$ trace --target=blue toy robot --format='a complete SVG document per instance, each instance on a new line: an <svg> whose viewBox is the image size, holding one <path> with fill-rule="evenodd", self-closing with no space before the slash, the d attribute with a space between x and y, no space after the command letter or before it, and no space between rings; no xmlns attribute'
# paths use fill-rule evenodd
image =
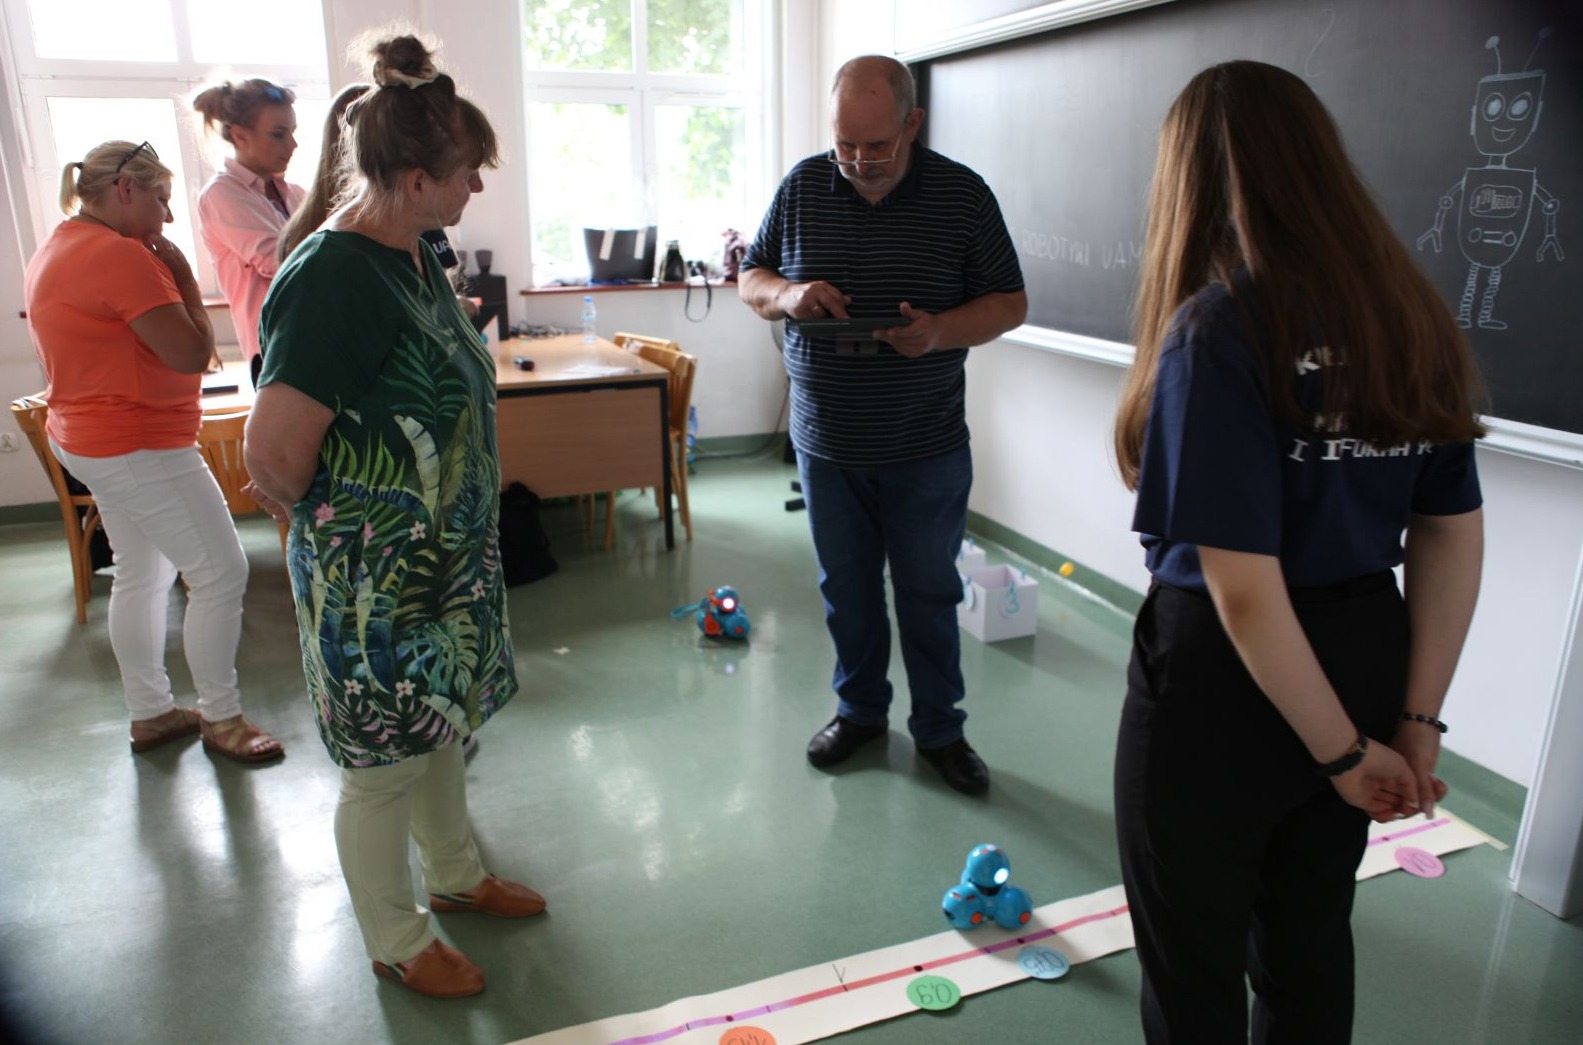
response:
<svg viewBox="0 0 1583 1045"><path fill-rule="evenodd" d="M1006 884L1009 878L1009 860L1000 848L992 844L976 846L969 854L959 883L946 892L942 902L943 912L948 922L956 929L974 929L990 918L1003 928L1015 930L1026 924L1031 919L1032 903L1028 894L1020 888Z"/></svg>
<svg viewBox="0 0 1583 1045"><path fill-rule="evenodd" d="M672 616L679 619L689 613L697 611L696 621L700 631L708 637L746 639L750 630L750 623L736 590L729 586L722 586L710 591L700 602L673 610Z"/></svg>

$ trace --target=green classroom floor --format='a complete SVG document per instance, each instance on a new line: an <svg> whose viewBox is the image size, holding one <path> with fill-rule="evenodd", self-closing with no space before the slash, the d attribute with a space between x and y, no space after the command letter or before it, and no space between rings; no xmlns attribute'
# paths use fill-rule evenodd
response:
<svg viewBox="0 0 1583 1045"><path fill-rule="evenodd" d="M518 923L442 915L441 932L485 968L490 986L477 999L442 1002L420 998L371 976L340 877L330 829L338 776L319 743L303 694L290 597L273 526L260 515L240 522L252 569L239 665L246 709L289 747L283 764L252 770L213 761L192 741L133 758L105 622L109 579L97 578L87 626L74 623L69 565L57 523L0 526L0 654L7 666L0 709L0 997L45 1043L503 1043L564 1026L651 1007L940 932L939 899L973 844L995 840L1011 854L1014 880L1042 904L1118 884L1109 781L1130 624L1121 614L1041 571L1038 636L989 646L964 638L970 737L994 773L990 795L974 800L949 791L914 755L899 712L889 737L830 774L809 767L802 748L832 712L829 653L804 515L782 509L793 471L777 459L702 462L691 491L697 540L664 552L651 500L633 491L620 498L618 549L603 553L569 505L546 511L560 573L509 596L522 693L485 730L467 773L475 828L491 870L531 883L549 898L550 914ZM1357 1043L1583 1043L1583 923L1559 921L1509 891L1510 853L1483 846L1446 857L1447 875L1432 882L1394 873L1361 884L1355 923L1359 949ZM1137 962L1127 951L1083 966L1056 984L1027 981L970 998L946 1015L914 1014L841 1037L862 1044L1136 1042ZM1514 841L1524 790L1452 755L1447 757L1448 808L1507 843ZM713 644L668 612L724 582L738 586L754 627L746 645ZM190 695L175 630L169 659L179 697Z"/></svg>

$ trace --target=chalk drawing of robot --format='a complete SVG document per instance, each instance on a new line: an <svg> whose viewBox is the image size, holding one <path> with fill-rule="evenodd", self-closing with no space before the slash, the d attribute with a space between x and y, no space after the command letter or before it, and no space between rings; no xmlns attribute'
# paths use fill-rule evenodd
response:
<svg viewBox="0 0 1583 1045"><path fill-rule="evenodd" d="M1438 254L1442 249L1442 233L1447 213L1461 201L1457 214L1457 241L1470 266L1455 316L1460 327L1469 328L1475 320L1472 311L1482 271L1488 271L1476 318L1479 328L1502 331L1508 325L1492 315L1501 282L1502 270L1516 255L1526 235L1536 200L1544 220L1544 233L1535 258L1542 263L1551 251L1558 262L1566 259L1557 235L1557 217L1561 202L1538 183L1536 171L1507 167L1507 159L1528 143L1539 126L1545 71L1500 72L1499 37L1491 37L1484 45L1496 55L1497 72L1480 80L1471 114L1470 133L1479 152L1493 162L1466 170L1463 177L1442 195L1432 228L1416 240L1419 251L1429 243ZM1539 43L1552 34L1548 26L1539 33Z"/></svg>

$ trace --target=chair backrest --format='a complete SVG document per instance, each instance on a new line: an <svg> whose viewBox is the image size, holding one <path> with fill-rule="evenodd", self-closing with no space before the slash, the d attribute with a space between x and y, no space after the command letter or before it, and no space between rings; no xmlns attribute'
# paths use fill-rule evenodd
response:
<svg viewBox="0 0 1583 1045"><path fill-rule="evenodd" d="M674 353L681 351L677 341L628 332L617 332L612 339L614 344L629 351L641 354L640 349L645 346Z"/></svg>
<svg viewBox="0 0 1583 1045"><path fill-rule="evenodd" d="M239 515L261 510L256 501L242 491L250 479L243 458L244 433L249 411L245 411L203 416L198 433L198 444L223 494L232 515Z"/></svg>
<svg viewBox="0 0 1583 1045"><path fill-rule="evenodd" d="M670 425L673 431L684 435L687 429L690 401L696 368L697 357L682 352L677 349L667 349L645 343L639 345L637 354L643 359L665 368L670 372L668 387L670 407Z"/></svg>
<svg viewBox="0 0 1583 1045"><path fill-rule="evenodd" d="M19 427L27 437L64 510L69 506L73 508L90 506L94 503L91 495L73 493L67 481L67 473L50 448L45 425L48 414L48 404L40 394L18 398L9 405Z"/></svg>

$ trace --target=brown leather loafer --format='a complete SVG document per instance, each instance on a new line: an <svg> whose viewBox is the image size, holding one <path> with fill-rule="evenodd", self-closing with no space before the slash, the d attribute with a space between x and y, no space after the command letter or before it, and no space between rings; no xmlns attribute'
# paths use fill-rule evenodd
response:
<svg viewBox="0 0 1583 1045"><path fill-rule="evenodd" d="M377 976L394 982L425 996L439 998L452 998L476 995L485 989L485 977L479 967L459 951L437 939L408 961L391 964L372 961L373 970Z"/></svg>
<svg viewBox="0 0 1583 1045"><path fill-rule="evenodd" d="M490 873L479 886L467 893L455 894L429 894L430 908L438 912L480 912L504 918L518 918L536 915L546 910L546 902L542 896L526 886L499 878Z"/></svg>

